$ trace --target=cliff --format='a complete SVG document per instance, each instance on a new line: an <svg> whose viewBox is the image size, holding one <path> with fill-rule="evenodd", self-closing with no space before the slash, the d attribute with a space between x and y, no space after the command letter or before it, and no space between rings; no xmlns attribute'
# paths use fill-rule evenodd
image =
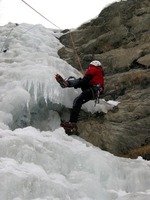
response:
<svg viewBox="0 0 150 200"><path fill-rule="evenodd" d="M81 137L104 150L108 151L119 156L124 156L134 149L139 148L146 138L150 136L150 0L129 0L114 3L102 10L98 17L83 25L71 32L66 30L60 40L64 47L59 52L59 56L74 67L80 70L79 59L84 71L92 60L99 60L102 62L105 74L105 95L101 98L115 100L120 102L119 106L106 114L104 113L92 115L87 113L81 112L80 117L81 118L78 124L81 133ZM71 38L73 39L75 49L73 49ZM76 57L75 51L77 52L78 58Z"/></svg>

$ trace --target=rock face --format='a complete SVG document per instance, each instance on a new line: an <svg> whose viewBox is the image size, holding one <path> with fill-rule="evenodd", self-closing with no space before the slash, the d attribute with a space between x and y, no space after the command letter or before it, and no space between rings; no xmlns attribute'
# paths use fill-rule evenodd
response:
<svg viewBox="0 0 150 200"><path fill-rule="evenodd" d="M100 60L103 65L105 76L105 91L104 98L107 99L116 100L120 102L118 108L105 114L98 114L93 116L87 115L79 121L79 129L81 133L81 137L97 146L114 154L121 156L128 153L131 150L139 147L146 137L150 136L150 0L129 0L113 3L102 11L97 18L92 20L88 23L83 25L74 31L64 33L60 40L64 47L59 50L59 56L74 67L81 71L81 64L84 70L87 69L89 63L93 60Z"/></svg>

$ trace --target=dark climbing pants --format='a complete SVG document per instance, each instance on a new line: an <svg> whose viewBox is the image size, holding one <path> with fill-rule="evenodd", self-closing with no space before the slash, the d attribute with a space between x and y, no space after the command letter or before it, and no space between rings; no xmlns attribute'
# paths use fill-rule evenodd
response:
<svg viewBox="0 0 150 200"><path fill-rule="evenodd" d="M82 105L90 100L93 100L94 99L94 95L95 95L92 89L88 89L84 91L79 95L79 96L75 98L73 102L73 106L70 117L70 122L72 122L77 123L80 110L81 110L81 107Z"/></svg>

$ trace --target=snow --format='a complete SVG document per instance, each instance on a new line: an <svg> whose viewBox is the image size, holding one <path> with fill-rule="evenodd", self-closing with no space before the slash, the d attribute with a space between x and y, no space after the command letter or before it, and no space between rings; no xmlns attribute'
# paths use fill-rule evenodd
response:
<svg viewBox="0 0 150 200"><path fill-rule="evenodd" d="M56 73L61 74L65 79L69 76L82 77L82 74L60 58L57 52L62 46L58 39L62 34L57 30L51 29L47 29L40 25L35 26L27 24L22 24L18 25L10 23L0 28L0 131L0 199L5 200L132 200L150 200L150 161L144 160L140 157L134 160L117 157L94 146L77 136L69 136L65 134L64 129L60 127L60 118L68 119L69 115L69 108L71 108L73 99L80 93L80 90L75 90L71 88L63 89L57 83L54 78ZM94 105L94 101L90 101L83 106L84 110L90 112L107 112L120 102L111 101L107 102L102 98L99 104Z"/></svg>

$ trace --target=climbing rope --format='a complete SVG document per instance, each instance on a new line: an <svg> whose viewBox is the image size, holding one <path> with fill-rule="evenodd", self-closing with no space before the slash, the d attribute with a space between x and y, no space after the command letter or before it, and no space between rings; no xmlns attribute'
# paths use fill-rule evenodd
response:
<svg viewBox="0 0 150 200"><path fill-rule="evenodd" d="M17 24L15 24L16 26L11 29L7 36L5 41L4 42L0 52L4 51L8 51L5 49L4 48L12 32L16 27L17 26L19 25ZM4 49L4 50L3 51L3 49Z"/></svg>
<svg viewBox="0 0 150 200"><path fill-rule="evenodd" d="M69 29L69 33L72 44L74 52L75 56L76 55L78 63L80 67L82 74L84 74L84 72L81 64L80 59L77 52L73 38L70 30Z"/></svg>
<svg viewBox="0 0 150 200"><path fill-rule="evenodd" d="M22 33L19 37L21 38L23 34L27 33L27 32L36 27L36 25L33 25L33 26ZM16 38L17 40L17 37L13 37Z"/></svg>
<svg viewBox="0 0 150 200"><path fill-rule="evenodd" d="M75 56L76 54L77 61L80 67L82 74L84 73L83 70L80 60L80 59L77 52L73 38L70 30L69 29L69 33L71 41L73 48ZM61 30L61 28L47 18L35 9L26 2L27 1L22 0L23 4L24 3L37 13L46 20L50 23L56 27Z"/></svg>
<svg viewBox="0 0 150 200"><path fill-rule="evenodd" d="M23 2L33 10L45 19L56 27L60 29L60 27L59 27L47 18L35 9L26 2L23 0L21 1Z"/></svg>
<svg viewBox="0 0 150 200"><path fill-rule="evenodd" d="M14 29L15 28L17 28L15 27L20 25L16 23L15 24L16 26L12 28L7 36L7 38L5 40L0 52L4 52L5 53L8 49L9 48L4 49L5 46L10 36ZM33 26L22 33L19 37L21 38L23 34L27 33L27 32L36 27L36 25L33 25ZM19 36L15 37L13 37L17 39L18 37Z"/></svg>

